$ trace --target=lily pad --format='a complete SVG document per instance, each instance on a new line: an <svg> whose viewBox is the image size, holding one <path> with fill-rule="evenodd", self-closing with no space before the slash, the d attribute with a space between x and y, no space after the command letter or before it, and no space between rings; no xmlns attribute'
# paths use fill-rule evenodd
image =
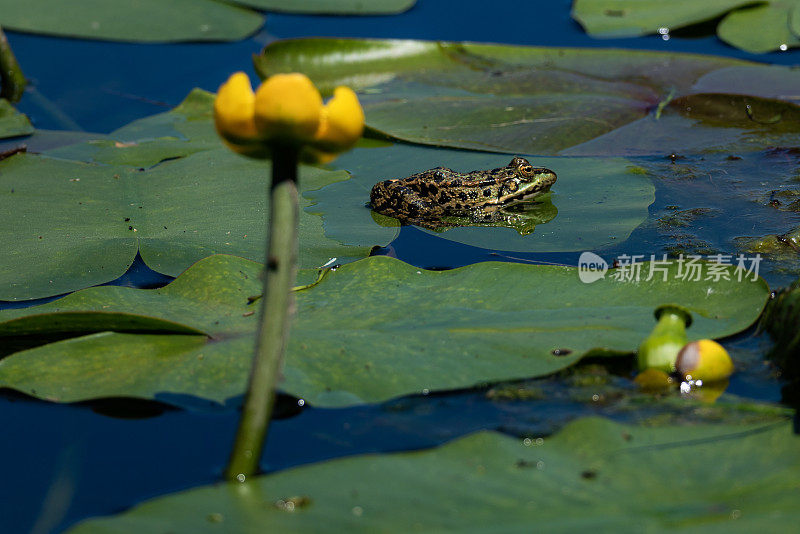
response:
<svg viewBox="0 0 800 534"><path fill-rule="evenodd" d="M0 0L0 26L9 30L59 36L118 41L143 42L212 41L229 41L243 39L258 30L263 23L263 17L255 12L223 2L212 0L173 0L166 2L159 0L139 0L135 2L106 0L73 0L66 10L61 0L32 0L24 2L13 0Z"/></svg>
<svg viewBox="0 0 800 534"><path fill-rule="evenodd" d="M0 98L0 139L19 136L28 135L33 133L34 129L27 117L23 114L17 111L7 100Z"/></svg>
<svg viewBox="0 0 800 534"><path fill-rule="evenodd" d="M147 265L160 273L176 276L199 259L215 253L231 253L255 260L263 260L266 222L266 189L270 174L270 162L260 162L238 156L225 149L201 152L148 169L83 163L27 154L20 154L0 162L0 238L6 245L0 261L0 300L23 300L58 294L113 280L124 273L139 252ZM325 237L319 217L302 210L299 232L303 243L300 266L312 268L327 262L330 257L352 258L367 255L367 247L345 247ZM333 172L303 166L300 179L301 194L347 178L345 172ZM309 207L314 203L301 198L301 208Z"/></svg>
<svg viewBox="0 0 800 534"><path fill-rule="evenodd" d="M72 534L161 530L186 532L249 531L268 525L281 532L528 531L534 524L549 532L573 532L591 528L606 531L720 531L749 532L754 530L791 531L800 519L796 506L800 468L796 452L800 442L788 422L758 426L723 425L646 427L619 425L598 417L574 421L553 437L524 440L493 432L476 433L431 450L409 453L359 456L305 466L255 478L244 484L216 484L151 500L118 516L85 521L68 531Z"/></svg>
<svg viewBox="0 0 800 534"><path fill-rule="evenodd" d="M586 354L618 355L632 352L654 326L653 310L664 303L680 304L694 315L690 338L724 337L746 328L759 316L769 292L763 280L739 282L733 268L723 268L729 279L688 281L677 279L677 264L647 280L625 282L610 275L589 285L580 281L575 268L487 262L448 271L425 271L380 255L348 264L329 274L317 286L296 293L297 310L280 390L319 406L343 406L375 402L424 391L463 388L491 382L546 375L573 364ZM223 254L204 259L163 289L145 290L109 286L84 290L41 306L0 312L0 337L91 334L33 348L0 360L0 384L41 398L65 402L112 396L145 397L183 405L190 398L221 403L244 392L250 366L257 309L247 298L260 292L259 264Z"/></svg>
<svg viewBox="0 0 800 534"><path fill-rule="evenodd" d="M0 164L0 204L9 222L0 226L0 237L14 243L14 253L0 259L0 300L20 300L53 295L113 280L125 271L138 251L153 270L174 276L199 259L214 253L231 253L255 260L262 259L264 202L263 185L269 174L269 166L227 153L213 129L211 93L195 89L175 110L138 120L106 136L45 151L47 157L28 155ZM487 169L507 164L510 158L478 152L450 151L403 145L384 144L373 148L360 148L334 162L334 168L355 174L349 181L346 174L307 168L301 179L303 211L301 218L301 267L315 268L334 256L341 262L366 255L371 246L388 243L397 235L398 227L376 224L366 204L372 184L388 177L400 177L444 164L458 170ZM537 165L550 166L560 175L551 198L553 210L527 236L510 227L457 228L438 234L446 239L486 248L514 251L568 251L598 249L624 240L645 219L655 191L648 178L628 173L628 163L623 159L531 158ZM23 265L26 278L18 276Z"/></svg>
<svg viewBox="0 0 800 534"><path fill-rule="evenodd" d="M213 120L213 108L214 94L200 89L194 89L179 106L169 111L134 121L106 135L100 135L94 139L46 151L46 155L57 158L103 163L114 165L128 165L142 167L150 167L166 159L183 157L200 151L218 149L224 146L215 131Z"/></svg>
<svg viewBox="0 0 800 534"><path fill-rule="evenodd" d="M796 19L799 12L797 2L781 0L772 0L763 4L746 7L732 12L722 20L717 29L720 38L733 46L755 53L763 53L800 46L800 34Z"/></svg>
<svg viewBox="0 0 800 534"><path fill-rule="evenodd" d="M351 15L383 15L403 13L415 5L416 0L371 0L367 2L360 0L234 0L236 3L268 11L274 11L292 13Z"/></svg>
<svg viewBox="0 0 800 534"><path fill-rule="evenodd" d="M666 3L658 0L574 0L572 15L591 35L598 37L629 37L668 31L711 20L725 15L717 29L720 38L733 46L755 53L768 52L782 47L800 46L800 28L792 14L798 10L797 2L782 0L769 0L758 2L747 0L707 0L700 2L689 0L676 0Z"/></svg>
<svg viewBox="0 0 800 534"><path fill-rule="evenodd" d="M580 23L587 32L597 37L632 37L676 29L716 18L743 5L752 4L752 0L708 0L701 2L690 0L676 0L666 3L656 0L573 0L572 17Z"/></svg>
<svg viewBox="0 0 800 534"><path fill-rule="evenodd" d="M650 121L661 131L659 147L648 146L648 153L663 154L670 142L686 142L684 133L705 115L695 115L690 107L680 106L680 114L663 108L677 97L702 97L704 93L735 92L743 97L760 96L759 79L741 77L733 86L702 83L704 77L726 67L759 67L754 63L709 56L617 50L551 48L403 40L298 39L271 43L254 61L262 78L278 72L304 71L327 93L337 85L352 85L364 105L368 128L383 135L416 143L488 151L527 154L560 154L570 149L576 154L616 154L643 153L639 143L650 133ZM690 137L691 149L701 150L720 146L720 136L742 136L741 125L723 120L703 135ZM791 134L759 125L750 141L751 150L774 144L776 135L789 144L800 128L796 122L786 121L781 126L790 125ZM599 151L581 150L583 145L623 129L628 135ZM782 85L800 86L800 72L784 67L773 70ZM797 108L791 92L771 97L779 104ZM693 87L701 83L703 92ZM670 120L660 121L663 113Z"/></svg>
<svg viewBox="0 0 800 534"><path fill-rule="evenodd" d="M528 157L534 165L552 169L559 176L548 199L558 212L551 220L536 225L532 232L526 235L513 228L468 226L451 228L444 231L422 229L427 232L445 239L493 250L537 252L574 251L597 249L624 241L637 226L647 219L649 205L654 201L654 186L647 177L630 173L628 160L614 158L566 158ZM325 234L344 243L372 243L387 239L396 228L379 226L373 218L374 214L365 205L369 200L369 191L376 182L391 178L399 178L439 166L450 167L457 171L465 172L477 169L490 169L507 165L511 158L486 153L436 149L401 144L388 147L356 149L333 162L334 168L345 169L352 174L351 179L309 194L308 198L317 203L313 210L324 213Z"/></svg>

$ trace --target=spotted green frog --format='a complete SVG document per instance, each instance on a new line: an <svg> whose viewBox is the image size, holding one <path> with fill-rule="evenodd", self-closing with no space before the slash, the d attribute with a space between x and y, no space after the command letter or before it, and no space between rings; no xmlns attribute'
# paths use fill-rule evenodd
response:
<svg viewBox="0 0 800 534"><path fill-rule="evenodd" d="M507 166L494 169L461 173L441 167L414 174L406 178L386 180L375 184L370 193L370 206L374 211L397 219L404 224L413 224L429 228L478 224L514 226L503 222L509 219L519 219L519 214L510 212L507 208L547 193L557 178L555 173L549 169L534 167L523 157L514 157Z"/></svg>

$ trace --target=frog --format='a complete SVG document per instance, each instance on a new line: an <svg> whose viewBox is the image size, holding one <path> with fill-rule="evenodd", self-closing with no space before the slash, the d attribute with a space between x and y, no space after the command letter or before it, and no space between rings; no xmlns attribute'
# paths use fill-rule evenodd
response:
<svg viewBox="0 0 800 534"><path fill-rule="evenodd" d="M431 229L439 229L443 227L472 225L515 226L512 220L520 219L519 213L513 213L508 208L530 201L549 192L557 178L556 173L547 168L535 167L523 157L515 156L507 166L488 170L478 170L462 173L443 167L439 167L401 178L384 180L374 185L371 191L369 206L376 212L399 220L401 224L411 224Z"/></svg>

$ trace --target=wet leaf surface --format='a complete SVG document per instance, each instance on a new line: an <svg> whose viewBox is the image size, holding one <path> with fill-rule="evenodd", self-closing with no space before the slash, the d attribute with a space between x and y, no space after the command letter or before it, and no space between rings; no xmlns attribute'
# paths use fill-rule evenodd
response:
<svg viewBox="0 0 800 534"><path fill-rule="evenodd" d="M149 267L160 273L176 276L196 261L215 253L229 253L260 261L264 254L266 210L266 189L270 174L270 164L237 156L225 148L200 152L147 169L114 165L91 164L27 154L19 154L0 162L0 239L8 245L0 260L0 300L16 300L50 296L114 280L125 272L139 253ZM316 267L336 256L343 261L368 254L368 247L345 247L325 237L319 217L301 210L300 234L303 245L300 261L302 267ZM302 194L347 178L347 173L302 167L300 181ZM313 202L301 198L301 208L309 208Z"/></svg>
<svg viewBox="0 0 800 534"><path fill-rule="evenodd" d="M740 281L729 268L729 279L686 281L677 278L677 266L638 283L617 281L610 270L607 278L591 284L580 282L575 268L487 262L449 271L424 271L387 257L373 257L343 266L310 289L296 292L297 312L280 390L319 406L342 406L383 401L398 396L550 374L577 362L586 352L611 356L632 352L654 326L653 310L664 303L679 303L694 315L691 339L728 336L747 327L759 316L769 291L764 281ZM19 352L0 361L0 384L45 399L67 402L103 397L142 397L182 405L181 396L220 403L243 393L250 364L256 318L249 296L260 292L259 265L233 256L214 256L200 262L163 289L143 290L115 287L89 288L43 306L0 312L0 336L95 333Z"/></svg>
<svg viewBox="0 0 800 534"><path fill-rule="evenodd" d="M297 39L270 44L254 61L261 76L296 70L306 72L325 92L340 84L353 85L364 105L368 127L379 134L414 143L505 153L595 155L662 154L667 150L683 149L695 151L762 148L770 145L791 143L798 133L796 91L776 93L757 78L745 76L741 69L762 69L778 87L796 87L800 82L800 73L791 69L709 56L595 49L568 49L403 40ZM717 102L717 93L737 95L724 111L706 109L709 101ZM752 106L755 122L740 121L748 104ZM779 107L782 121L762 121L762 114L772 118ZM706 124L710 114L718 119L712 124Z"/></svg>
<svg viewBox="0 0 800 534"><path fill-rule="evenodd" d="M243 531L268 523L285 532L397 531L466 529L523 530L534 524L546 524L549 531L571 532L592 524L594 528L692 531L714 529L744 532L758 528L790 529L798 521L796 480L800 467L797 457L798 438L788 422L747 426L725 425L642 427L619 425L597 417L575 421L553 437L520 439L492 432L477 433L430 450L410 453L360 456L305 466L251 479L246 484L218 484L154 499L114 518L89 520L71 529L72 533L139 532L147 528L165 528L196 532L216 532L221 527Z"/></svg>
<svg viewBox="0 0 800 534"><path fill-rule="evenodd" d="M120 41L147 42L204 41L229 41L242 39L254 33L263 23L263 17L257 13L215 0L173 0L166 2L155 0L139 0L135 2L96 0L76 0L70 3L69 9L63 9L63 3L58 0L33 0L22 2L11 0L0 0L0 25L7 29L24 32L59 36Z"/></svg>
<svg viewBox="0 0 800 534"><path fill-rule="evenodd" d="M367 2L360 0L234 0L236 3L267 11L273 11L293 13L352 15L384 15L402 13L414 6L417 0L371 0Z"/></svg>
<svg viewBox="0 0 800 534"><path fill-rule="evenodd" d="M7 100L0 98L0 139L28 135L34 132L33 127L27 117L23 114L17 111Z"/></svg>
<svg viewBox="0 0 800 534"><path fill-rule="evenodd" d="M136 120L106 135L99 135L95 138L57 147L44 153L50 157L89 162L103 163L111 165L126 165L148 168L164 160L183 157L205 150L220 149L224 147L215 131L213 121L213 102L215 94L195 88L180 105L169 111Z"/></svg>
<svg viewBox="0 0 800 534"><path fill-rule="evenodd" d="M548 200L557 211L555 217L536 224L532 232L524 235L515 228L470 226L440 230L422 229L429 233L448 240L488 249L533 252L576 251L600 248L624 241L636 227L646 220L648 206L653 202L654 188L648 177L630 173L631 163L621 158L563 158L529 157L533 165L552 169L558 176ZM441 166L464 172L502 167L512 160L509 156L411 146L402 143L386 147L357 149L333 162L334 168L347 170L353 176L348 180L308 195L316 204L314 208L324 214L326 235L345 243L379 243L397 230L387 226L396 220L377 215L366 207L373 184L386 179L405 177L418 172Z"/></svg>
<svg viewBox="0 0 800 534"><path fill-rule="evenodd" d="M658 0L574 0L572 15L591 35L599 37L629 37L657 33L665 33L688 26L723 17L717 29L718 36L729 44L750 52L759 53L777 50L783 45L789 47L800 45L800 27L792 14L798 12L798 4L790 0L769 0L757 3L747 0L708 0L700 3L689 0L681 0L665 3Z"/></svg>

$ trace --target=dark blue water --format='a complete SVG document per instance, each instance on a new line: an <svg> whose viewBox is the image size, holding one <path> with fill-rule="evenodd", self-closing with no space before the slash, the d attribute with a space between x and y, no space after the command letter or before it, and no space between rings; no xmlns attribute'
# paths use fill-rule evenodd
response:
<svg viewBox="0 0 800 534"><path fill-rule="evenodd" d="M599 41L589 38L569 16L570 1L532 2L497 0L490 5L472 0L456 4L443 0L421 0L406 14L389 17L326 17L269 15L263 32L243 42L224 44L139 45L48 38L9 33L9 40L33 86L19 107L41 128L109 132L135 119L172 108L195 86L214 91L232 71L245 70L255 77L249 57L273 39L310 36L381 37L457 40L548 46L600 46L714 54L791 65L800 63L800 50L756 56L728 47L711 34L676 32L668 42L657 36ZM238 414L232 406L212 413L173 410L153 403L111 401L76 405L53 405L8 392L0 396L2 480L5 489L0 504L0 532L57 532L87 516L116 513L147 498L217 480L227 458ZM520 434L538 435L552 432L570 418L599 412L625 421L633 417L610 400L599 402L591 390L568 393L558 380L546 379L534 386L546 392L542 400L528 403L494 398L484 390L399 400L385 405L342 410L301 409L292 406L292 399L284 401L285 418L273 422L262 467L271 470L359 452L404 450L427 447L480 428L494 428ZM500 254L441 240L409 227L391 244L391 253L415 265L445 268L504 257ZM776 401L781 399L780 384L758 357L768 346L768 339L749 331L727 342L728 347L755 354L730 385L734 393L757 400ZM141 288L167 282L138 262L118 283ZM576 256L562 255L529 255L525 260L576 264ZM630 381L612 375L608 379L612 391L631 392ZM635 417L646 417L646 408Z"/></svg>

